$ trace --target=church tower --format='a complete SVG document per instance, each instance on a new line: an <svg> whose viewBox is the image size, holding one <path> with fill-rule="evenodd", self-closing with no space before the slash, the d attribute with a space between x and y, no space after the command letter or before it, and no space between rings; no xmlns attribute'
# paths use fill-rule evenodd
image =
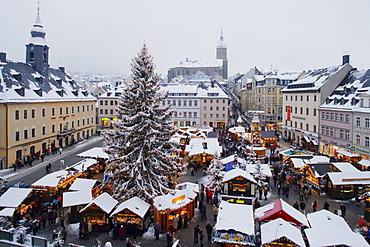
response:
<svg viewBox="0 0 370 247"><path fill-rule="evenodd" d="M225 79L229 78L228 77L228 66L227 51L227 47L223 37L222 31L221 29L221 34L220 39L217 44L216 51L216 59L221 59L223 60L223 64L222 77Z"/></svg>
<svg viewBox="0 0 370 247"><path fill-rule="evenodd" d="M31 34L31 38L28 44L26 44L26 63L31 64L33 68L41 74L41 75L46 76L48 72L48 68L49 66L48 62L49 56L49 48L46 43L45 37L46 33L41 23L40 16L40 9L38 5L37 11L37 15L35 23L32 28L30 34Z"/></svg>

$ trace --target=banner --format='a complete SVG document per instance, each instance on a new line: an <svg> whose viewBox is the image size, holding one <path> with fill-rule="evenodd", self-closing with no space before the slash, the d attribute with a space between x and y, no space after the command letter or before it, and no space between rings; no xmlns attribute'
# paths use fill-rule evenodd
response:
<svg viewBox="0 0 370 247"><path fill-rule="evenodd" d="M287 106L287 116L286 120L289 121L291 121L291 106Z"/></svg>

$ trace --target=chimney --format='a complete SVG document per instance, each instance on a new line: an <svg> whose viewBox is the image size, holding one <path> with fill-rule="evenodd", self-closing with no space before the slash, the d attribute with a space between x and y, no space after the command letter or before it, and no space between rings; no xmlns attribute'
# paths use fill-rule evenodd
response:
<svg viewBox="0 0 370 247"><path fill-rule="evenodd" d="M350 55L346 54L347 55L343 55L342 58L342 65L349 64L350 60Z"/></svg>
<svg viewBox="0 0 370 247"><path fill-rule="evenodd" d="M59 70L63 72L64 74L65 72L65 67L59 67Z"/></svg>
<svg viewBox="0 0 370 247"><path fill-rule="evenodd" d="M6 62L6 53L2 52L0 52L0 62Z"/></svg>

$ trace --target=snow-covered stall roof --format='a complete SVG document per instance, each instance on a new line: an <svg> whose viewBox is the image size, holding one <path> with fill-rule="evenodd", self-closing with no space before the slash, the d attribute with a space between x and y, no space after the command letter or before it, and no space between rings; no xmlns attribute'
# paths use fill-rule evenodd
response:
<svg viewBox="0 0 370 247"><path fill-rule="evenodd" d="M78 157L97 158L109 159L109 155L108 154L104 152L102 147L93 147L95 148L91 148L91 149L81 153L77 154Z"/></svg>
<svg viewBox="0 0 370 247"><path fill-rule="evenodd" d="M225 173L225 177L224 175L222 182L226 182L230 180L240 176L245 178L254 183L257 184L257 182L252 175L248 172L238 168L233 169Z"/></svg>
<svg viewBox="0 0 370 247"><path fill-rule="evenodd" d="M350 163L348 162L333 162L332 164L336 167L342 172L344 173L353 172L360 172L360 170L359 170L354 166Z"/></svg>
<svg viewBox="0 0 370 247"><path fill-rule="evenodd" d="M77 178L74 182L69 189L69 190L86 191L91 191L98 180L92 179Z"/></svg>
<svg viewBox="0 0 370 247"><path fill-rule="evenodd" d="M357 172L331 172L327 173L327 174L332 182L333 185L357 185L370 184L370 171L359 171Z"/></svg>
<svg viewBox="0 0 370 247"><path fill-rule="evenodd" d="M229 128L229 129L228 131L232 133L238 133L242 135L244 135L245 131L245 128L241 126L236 126L238 127L233 127Z"/></svg>
<svg viewBox="0 0 370 247"><path fill-rule="evenodd" d="M78 172L82 172L86 171L89 167L97 163L97 160L95 159L88 158L66 168L66 170L73 170Z"/></svg>
<svg viewBox="0 0 370 247"><path fill-rule="evenodd" d="M178 209L190 203L192 200L185 195L181 190L176 190L174 195L170 194L158 196L154 198L153 206L159 211L163 211L168 210L166 209L173 210Z"/></svg>
<svg viewBox="0 0 370 247"><path fill-rule="evenodd" d="M260 171L261 175L269 177L272 177L272 173L269 164L260 164ZM252 174L256 174L258 172L257 169L257 164L247 163L245 166L246 170Z"/></svg>
<svg viewBox="0 0 370 247"><path fill-rule="evenodd" d="M342 217L338 216L327 210L322 210L308 214L307 217L309 221L312 228L304 229L308 240L311 247L338 246L357 246L355 247L369 246L363 237L359 233L354 233ZM325 237L323 237L323 232L325 232Z"/></svg>
<svg viewBox="0 0 370 247"><path fill-rule="evenodd" d="M278 218L274 220L273 220L261 225L261 244L264 245L280 239L280 238L284 237L289 240L293 242L298 246L305 247L305 244L300 230L283 219L282 218Z"/></svg>
<svg viewBox="0 0 370 247"><path fill-rule="evenodd" d="M190 156L204 153L212 155L219 154L223 153L222 152L222 148L218 142L217 138L192 138L190 141L189 145L187 145L185 151L188 152L188 156ZM207 143L207 147L205 150L203 143Z"/></svg>
<svg viewBox="0 0 370 247"><path fill-rule="evenodd" d="M343 150L337 150L336 152L345 156L353 158L351 157L360 157L360 155L351 153L347 151Z"/></svg>
<svg viewBox="0 0 370 247"><path fill-rule="evenodd" d="M34 189L30 188L9 188L0 198L0 207L16 208L17 207L25 200L32 191Z"/></svg>
<svg viewBox="0 0 370 247"><path fill-rule="evenodd" d="M294 168L299 169L303 167L303 166L307 164L322 163L328 163L330 162L330 158L325 156L313 156L313 157L308 159L306 158L301 158L295 157L290 159L292 162L294 166Z"/></svg>
<svg viewBox="0 0 370 247"><path fill-rule="evenodd" d="M199 185L194 183L189 182L186 182L176 185L176 189L180 190L183 194L184 193L187 198L191 199L195 199L196 197L199 193L200 192Z"/></svg>
<svg viewBox="0 0 370 247"><path fill-rule="evenodd" d="M92 201L85 207L79 211L80 213L84 211L88 208L93 204L94 204L104 211L105 213L109 214L116 205L119 202L107 193L105 192L99 196Z"/></svg>
<svg viewBox="0 0 370 247"><path fill-rule="evenodd" d="M219 208L217 217L217 221L214 227L215 234L214 232L213 240L217 242L230 243L247 244L254 245L254 243L250 242L247 236L254 236L255 233L254 230L253 207L251 205L230 203L226 201L221 201ZM229 238L222 237L227 233L224 233L231 230L238 233L239 237L243 237L245 239L242 241L234 240L235 234L230 234Z"/></svg>
<svg viewBox="0 0 370 247"><path fill-rule="evenodd" d="M364 159L363 159L359 161L358 164L368 167L370 166L370 160Z"/></svg>
<svg viewBox="0 0 370 247"><path fill-rule="evenodd" d="M57 187L61 181L62 180L64 180L68 173L68 171L64 170L60 170L46 175L31 185L33 186L52 187Z"/></svg>
<svg viewBox="0 0 370 247"><path fill-rule="evenodd" d="M15 209L16 208L5 208L0 211L0 216L12 217L14 213Z"/></svg>
<svg viewBox="0 0 370 247"><path fill-rule="evenodd" d="M126 201L122 202L123 203L119 204L110 216L111 217L117 214L125 209L127 209L134 213L140 217L143 218L149 209L150 208L150 204L147 203L138 197L135 196Z"/></svg>
<svg viewBox="0 0 370 247"><path fill-rule="evenodd" d="M81 191L64 192L63 195L63 207L67 207L80 205L84 205L90 203L92 199L92 195L91 191L87 190L79 190Z"/></svg>
<svg viewBox="0 0 370 247"><path fill-rule="evenodd" d="M302 226L309 227L309 225L306 218L304 214L297 210L293 207L281 199L278 199L270 203L255 210L255 214L256 218L258 218L260 222L266 222L274 219L281 218L294 225L298 226Z"/></svg>

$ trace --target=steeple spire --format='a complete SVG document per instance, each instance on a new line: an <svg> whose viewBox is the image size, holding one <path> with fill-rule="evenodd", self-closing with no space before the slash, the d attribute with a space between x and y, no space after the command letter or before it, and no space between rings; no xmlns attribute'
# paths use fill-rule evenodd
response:
<svg viewBox="0 0 370 247"><path fill-rule="evenodd" d="M222 43L223 39L223 31L221 27L221 33L220 40Z"/></svg>

